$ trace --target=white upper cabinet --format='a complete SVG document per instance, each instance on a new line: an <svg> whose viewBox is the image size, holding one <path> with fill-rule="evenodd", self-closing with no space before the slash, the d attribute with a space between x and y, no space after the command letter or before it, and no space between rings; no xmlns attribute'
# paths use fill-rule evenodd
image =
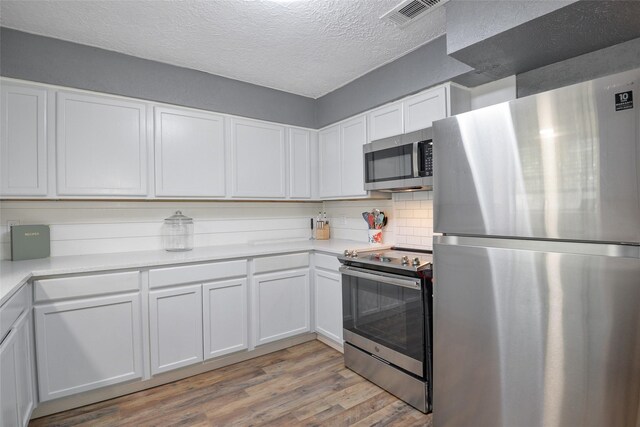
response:
<svg viewBox="0 0 640 427"><path fill-rule="evenodd" d="M0 145L1 169L0 194L4 196L45 196L47 192L47 178L46 103L46 89L40 88L3 83L1 89L1 134Z"/></svg>
<svg viewBox="0 0 640 427"><path fill-rule="evenodd" d="M447 117L447 111L446 88L443 86L419 94L408 98L403 101L404 119L404 132L410 132L432 126L433 121L439 120Z"/></svg>
<svg viewBox="0 0 640 427"><path fill-rule="evenodd" d="M311 143L310 132L307 130L292 128L289 131L289 170L290 174L289 181L289 194L290 198L311 198Z"/></svg>
<svg viewBox="0 0 640 427"><path fill-rule="evenodd" d="M369 130L369 141L371 141L387 137L398 135L402 133L404 128L403 121L403 115L402 102L398 102L376 109L368 114Z"/></svg>
<svg viewBox="0 0 640 427"><path fill-rule="evenodd" d="M325 129L319 132L319 197L337 197L341 195L341 156L340 127L336 125Z"/></svg>
<svg viewBox="0 0 640 427"><path fill-rule="evenodd" d="M368 193L364 190L363 165L363 146L367 141L366 116L360 116L324 129L319 132L319 196L322 198L363 196Z"/></svg>
<svg viewBox="0 0 640 427"><path fill-rule="evenodd" d="M225 157L224 116L181 109L155 107L155 187L157 196L186 197L225 197Z"/></svg>
<svg viewBox="0 0 640 427"><path fill-rule="evenodd" d="M363 196L368 193L364 190L363 159L363 146L367 141L366 120L365 116L360 116L342 123L340 126L342 150L342 196Z"/></svg>
<svg viewBox="0 0 640 427"><path fill-rule="evenodd" d="M59 92L57 96L57 189L60 196L145 196L147 192L147 146L146 107L145 103L123 100L104 96L91 96L73 93Z"/></svg>
<svg viewBox="0 0 640 427"><path fill-rule="evenodd" d="M232 118L232 139L231 143L232 163L232 197L281 198L286 197L286 168L285 127L246 119Z"/></svg>

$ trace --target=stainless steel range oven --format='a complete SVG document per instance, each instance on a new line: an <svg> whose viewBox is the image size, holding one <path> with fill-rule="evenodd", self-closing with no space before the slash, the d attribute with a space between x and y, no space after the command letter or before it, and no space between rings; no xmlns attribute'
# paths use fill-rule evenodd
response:
<svg viewBox="0 0 640 427"><path fill-rule="evenodd" d="M341 263L343 307L344 347L345 365L423 412L431 412L431 377L432 293L432 256L430 252L396 248L387 250L363 252L346 251L343 256L338 257Z"/></svg>

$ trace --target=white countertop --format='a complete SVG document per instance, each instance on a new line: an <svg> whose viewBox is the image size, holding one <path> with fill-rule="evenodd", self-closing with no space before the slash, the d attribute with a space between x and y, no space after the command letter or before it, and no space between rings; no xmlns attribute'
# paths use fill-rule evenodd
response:
<svg viewBox="0 0 640 427"><path fill-rule="evenodd" d="M245 258L294 252L309 251L316 251L339 255L346 249L383 248L389 245L371 245L366 243L347 240L329 239L331 240L303 240L262 242L238 245L227 245L195 248L191 251L185 252L169 252L162 250L52 257L42 259L19 261L0 261L0 306L23 284L32 278L38 277L134 268L141 268L199 262L213 261L236 258Z"/></svg>

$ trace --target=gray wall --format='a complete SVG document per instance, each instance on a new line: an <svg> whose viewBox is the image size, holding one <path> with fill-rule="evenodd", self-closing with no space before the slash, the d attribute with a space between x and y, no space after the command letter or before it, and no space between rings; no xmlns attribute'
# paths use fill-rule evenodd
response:
<svg viewBox="0 0 640 427"><path fill-rule="evenodd" d="M472 68L448 56L446 52L446 37L442 36L426 44L414 51L361 77L350 83L316 100L316 124L319 128L386 103L403 97L440 83L452 80L459 76L473 72Z"/></svg>
<svg viewBox="0 0 640 427"><path fill-rule="evenodd" d="M449 54L470 46L522 24L554 11L577 0L508 1L482 0L450 0L446 5L446 18L447 50Z"/></svg>
<svg viewBox="0 0 640 427"><path fill-rule="evenodd" d="M447 25L448 51L450 55L489 77L495 79L522 73L618 44L640 37L640 1L560 1L556 2L524 1L453 1L447 5Z"/></svg>
<svg viewBox="0 0 640 427"><path fill-rule="evenodd" d="M640 37L626 42L543 67L520 74L516 76L517 96L521 97L573 84L640 67Z"/></svg>
<svg viewBox="0 0 640 427"><path fill-rule="evenodd" d="M287 124L315 128L315 103L313 99L194 70L161 63L93 47L26 33L6 28L0 28L0 75L15 78L162 102Z"/></svg>
<svg viewBox="0 0 640 427"><path fill-rule="evenodd" d="M0 75L22 79L157 101L312 128L322 127L446 81L454 81L471 87L495 78L447 55L447 46L467 46L458 52L476 52L477 48L498 42L511 34L524 31L531 26L537 28L531 21L543 13L545 23L569 19L570 12L587 7L592 15L608 10L594 34L602 32L602 28L621 28L608 38L625 38L640 28L632 25L640 15L640 2L604 2L594 10L586 1L530 2L529 8L518 5L502 5L514 14L512 20L494 20L490 28L480 30L471 13L450 18L450 6L459 7L468 3L484 3L488 12L495 11L490 2L452 0L447 10L448 27L455 35L442 36L391 63L385 65L316 100L227 78L96 48L0 27ZM640 67L640 40L633 40L602 49L575 57L579 53L565 52L549 65L533 67L517 75L518 97L633 68ZM487 21L489 14L473 6L479 22ZM518 55L502 50L501 62L506 63ZM448 37L457 37L456 41L449 43ZM558 9L567 3L573 3L564 9ZM517 29L508 29L521 22Z"/></svg>

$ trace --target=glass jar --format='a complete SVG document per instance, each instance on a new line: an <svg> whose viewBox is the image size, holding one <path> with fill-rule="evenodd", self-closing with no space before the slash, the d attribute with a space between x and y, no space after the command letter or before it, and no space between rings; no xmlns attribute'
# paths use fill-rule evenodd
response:
<svg viewBox="0 0 640 427"><path fill-rule="evenodd" d="M183 215L181 211L176 211L175 214L165 219L163 229L163 245L166 251L188 251L193 249L193 229L194 231L193 219Z"/></svg>

